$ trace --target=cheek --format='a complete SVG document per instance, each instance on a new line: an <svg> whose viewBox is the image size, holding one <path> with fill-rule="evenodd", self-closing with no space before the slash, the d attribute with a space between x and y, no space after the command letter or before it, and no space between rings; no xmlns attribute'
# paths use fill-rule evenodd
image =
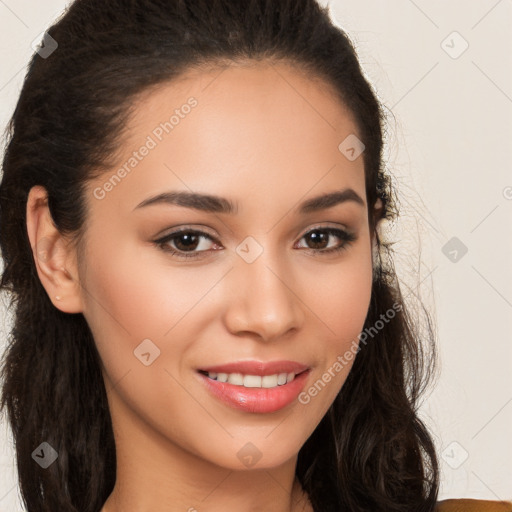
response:
<svg viewBox="0 0 512 512"><path fill-rule="evenodd" d="M90 260L83 278L87 290L84 294L85 309L84 315L93 335L102 363L107 390L115 387L115 392L123 398L111 402L112 413L124 417L134 413L139 416L158 419L168 423L170 418L164 412L155 415L155 411L161 411L183 407L181 387L173 377L178 372L173 362L181 361L188 347L188 338L179 335L179 329L187 325L187 314L208 288L208 281L202 284L205 290L192 286L183 273L148 262L144 262L140 252L134 247L124 246L116 241L115 245L90 250ZM146 366L144 359L145 353L149 353ZM93 265L94 260L102 263Z"/></svg>
<svg viewBox="0 0 512 512"><path fill-rule="evenodd" d="M316 272L314 283L311 279L310 290L315 291L309 294L309 304L314 305L314 314L317 319L317 332L323 332L321 349L317 353L319 364L319 372L313 385L298 399L304 404L310 403L323 416L342 387L351 369L357 354L359 343L359 336L363 328L370 304L372 285L372 262L371 255L365 246L361 250L353 253L345 262L330 269L326 268Z"/></svg>
<svg viewBox="0 0 512 512"><path fill-rule="evenodd" d="M194 271L192 280L191 274L176 267L167 266L161 261L157 261L154 256L158 248L142 250L133 244L123 244L116 242L115 246L103 246L96 250L92 249L87 274L81 277L86 286L86 292L83 297L86 305L84 314L91 325L100 328L102 333L109 331L109 336L114 332L121 333L123 337L139 343L145 338L163 339L166 333L205 295L214 279L205 275L203 280L200 271Z"/></svg>
<svg viewBox="0 0 512 512"><path fill-rule="evenodd" d="M205 310L204 298L221 277L220 272L198 267L185 271L177 266L166 265L165 258L160 258L156 248L142 250L136 246L117 240L114 244L91 247L87 273L81 277L88 291L84 292L85 311L84 315L93 335L108 380L113 384L123 379L129 373L128 381L137 383L136 388L127 393L125 397L136 397L147 383L149 387L145 401L151 394L151 400L157 399L150 390L159 389L165 399L171 400L164 390L176 387L166 370L177 375L187 363L187 355L195 338L194 333L200 331ZM144 358L151 364L144 366Z"/></svg>
<svg viewBox="0 0 512 512"><path fill-rule="evenodd" d="M115 383L129 371L135 374L144 367L134 352L144 340L150 340L158 350L153 348L153 356L164 349L161 342L163 334L172 327L175 310L171 305L176 299L171 288L168 293L160 294L164 287L161 275L157 281L153 266L141 264L133 247L116 240L116 244L91 246L89 260L86 272L82 278L85 284L84 303L84 315L93 335L99 353L110 380Z"/></svg>
<svg viewBox="0 0 512 512"><path fill-rule="evenodd" d="M311 305L313 312L325 327L325 331L332 343L342 348L345 343L350 341L356 337L362 329L366 318L370 303L372 284L372 262L371 255L364 245L339 264L332 266L318 267L310 273L303 294L307 299L306 303Z"/></svg>

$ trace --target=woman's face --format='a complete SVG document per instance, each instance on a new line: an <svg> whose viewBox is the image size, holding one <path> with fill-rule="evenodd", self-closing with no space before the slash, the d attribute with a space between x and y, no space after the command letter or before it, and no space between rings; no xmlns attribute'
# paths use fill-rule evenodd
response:
<svg viewBox="0 0 512 512"><path fill-rule="evenodd" d="M82 289L83 313L93 333L101 359L117 442L132 442L133 454L143 445L147 457L190 456L230 469L275 467L293 458L324 416L349 373L369 305L372 279L371 241L368 224L363 161L357 141L358 130L349 112L323 83L309 79L285 64L257 64L196 72L141 97L128 127L116 167L88 185L87 247L78 270ZM216 370L224 384L199 371ZM285 374L300 374L284 385Z"/></svg>

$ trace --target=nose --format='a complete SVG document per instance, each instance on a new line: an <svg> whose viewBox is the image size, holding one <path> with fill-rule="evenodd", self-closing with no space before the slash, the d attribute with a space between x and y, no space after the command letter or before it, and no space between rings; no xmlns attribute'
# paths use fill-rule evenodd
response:
<svg viewBox="0 0 512 512"><path fill-rule="evenodd" d="M256 261L249 263L242 260L237 261L233 270L229 275L228 292L229 296L228 305L224 318L227 329L232 333L238 335L256 335L264 341L272 341L283 337L292 331L300 329L304 320L304 300L297 285L298 280L293 276L289 266L278 256L273 257L265 251Z"/></svg>

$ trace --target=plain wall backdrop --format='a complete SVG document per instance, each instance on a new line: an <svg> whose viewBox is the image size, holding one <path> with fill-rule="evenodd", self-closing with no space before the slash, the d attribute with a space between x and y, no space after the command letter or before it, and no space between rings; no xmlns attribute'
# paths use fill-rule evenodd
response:
<svg viewBox="0 0 512 512"><path fill-rule="evenodd" d="M388 238L395 240L395 261L405 296L419 293L437 323L440 375L421 406L420 415L431 429L438 450L442 474L440 498L461 497L488 499L512 499L512 56L512 0L322 0L322 5L330 4L333 18L348 34L356 46L362 67L389 112L385 158L399 195L401 218L390 227ZM3 132L17 100L35 39L40 42L41 35L69 3L62 0L0 0L0 128ZM12 440L6 421L0 422L0 511L24 511L18 492ZM0 353L4 350L10 319L0 303Z"/></svg>

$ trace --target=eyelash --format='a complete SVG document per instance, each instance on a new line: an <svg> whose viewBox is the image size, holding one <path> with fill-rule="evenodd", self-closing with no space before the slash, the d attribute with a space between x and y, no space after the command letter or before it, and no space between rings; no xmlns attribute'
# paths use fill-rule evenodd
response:
<svg viewBox="0 0 512 512"><path fill-rule="evenodd" d="M208 251L187 252L176 250L169 247L168 242L175 239L184 234L191 234L206 238L216 242L216 240L208 234L204 232L186 228L185 228L169 234L153 242L163 251L179 258L187 259L188 258L198 258L202 253ZM336 236L344 242L340 246L328 249L308 249L311 251L323 254L330 253L337 253L347 249L349 245L357 239L355 235L346 231L336 228L327 227L325 228L314 228L304 234L301 239L313 232L321 232Z"/></svg>

